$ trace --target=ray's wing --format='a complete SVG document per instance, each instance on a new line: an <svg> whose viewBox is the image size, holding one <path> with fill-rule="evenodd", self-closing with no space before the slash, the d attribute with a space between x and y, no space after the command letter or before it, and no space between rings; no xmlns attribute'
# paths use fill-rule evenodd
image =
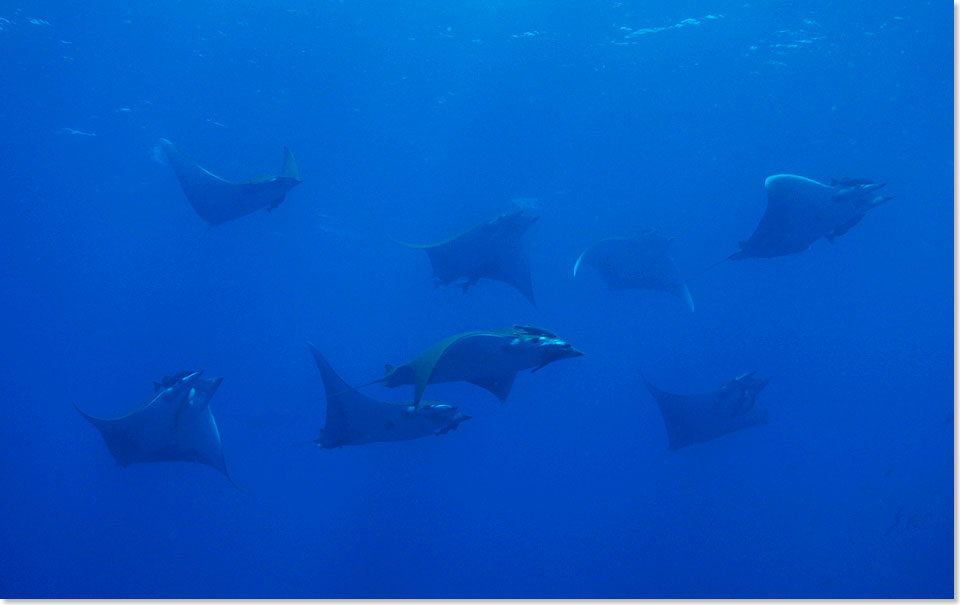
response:
<svg viewBox="0 0 960 605"><path fill-rule="evenodd" d="M377 442L413 439L433 434L441 426L423 409L418 410L409 404L383 401L366 396L353 389L338 376L319 352L310 345L324 382L327 398L327 423L317 442L326 448Z"/></svg>
<svg viewBox="0 0 960 605"><path fill-rule="evenodd" d="M501 404L505 404L511 390L516 377L516 373L497 376L473 378L467 381L494 394L497 397Z"/></svg>
<svg viewBox="0 0 960 605"><path fill-rule="evenodd" d="M396 407L403 407L367 396L352 388L335 372L330 364L311 343L309 346L321 375L325 389L327 405L325 426L320 441L324 447L336 447L340 445L381 440L374 433L383 424L382 420Z"/></svg>
<svg viewBox="0 0 960 605"><path fill-rule="evenodd" d="M136 410L126 415L112 419L93 417L74 405L78 412L99 430L112 456L122 466L136 463L185 461L206 464L222 472L237 488L243 490L233 480L226 468L219 431L209 406L209 398L212 394L187 416L180 414L182 407L182 396L164 396L165 392L161 392ZM214 392L222 378L212 381Z"/></svg>
<svg viewBox="0 0 960 605"><path fill-rule="evenodd" d="M756 228L748 240L741 244L741 251L731 255L731 259L780 256L804 251L817 239L830 231L830 221L833 216L831 209L834 188L804 177L783 174L770 176L764 181L767 195L767 207Z"/></svg>
<svg viewBox="0 0 960 605"><path fill-rule="evenodd" d="M293 179L299 181L300 179L298 165L293 154L288 147L284 146L284 157L282 166L279 174L283 177Z"/></svg>
<svg viewBox="0 0 960 605"><path fill-rule="evenodd" d="M159 461L165 446L173 440L176 409L172 400L165 397L162 391L130 413L116 418L99 418L86 413L74 404L75 409L100 432L110 452L118 463L123 466L134 463L142 462Z"/></svg>
<svg viewBox="0 0 960 605"><path fill-rule="evenodd" d="M736 399L732 400L721 396L721 389L696 394L682 395L668 393L657 388L644 378L648 388L658 404L668 436L669 449L676 449L711 440L741 429L766 423L768 419L767 410L755 408L752 403L744 408Z"/></svg>
<svg viewBox="0 0 960 605"><path fill-rule="evenodd" d="M675 264L668 254L670 239L656 232L648 231L636 237L619 237L602 240L585 249L578 258L574 267L575 277L583 264L589 265L596 270L608 288L612 290L635 289L659 290L681 297L692 312L694 307L689 291Z"/></svg>
<svg viewBox="0 0 960 605"><path fill-rule="evenodd" d="M414 406L419 407L426 386L432 383L466 381L486 389L503 401L509 393L516 372L496 365L502 360L503 337L515 335L515 330L476 331L458 334L437 342L408 363L398 368L388 368L388 375L402 371L409 374L410 379L397 382L391 386L413 383L414 388Z"/></svg>
<svg viewBox="0 0 960 605"><path fill-rule="evenodd" d="M491 264L482 277L499 281L512 286L522 294L532 305L537 306L532 287L532 280L527 253L521 242L517 240L506 244L496 257L496 262Z"/></svg>
<svg viewBox="0 0 960 605"><path fill-rule="evenodd" d="M618 237L605 239L595 243L582 252L574 267L574 277L584 263L592 267L598 273L605 284L610 290L647 288L654 284L647 266L650 252L643 243L633 238Z"/></svg>
<svg viewBox="0 0 960 605"><path fill-rule="evenodd" d="M793 175L774 175L766 179L765 184L767 195L767 208L760 223L772 231L779 233L785 237L794 237L803 236L802 231L814 229L818 220L832 202L833 188L807 178Z"/></svg>
<svg viewBox="0 0 960 605"><path fill-rule="evenodd" d="M648 381L644 375L645 385L655 400L661 413L668 438L669 449L676 449L688 444L687 428L690 409L696 407L696 396L692 396L678 395L663 391Z"/></svg>
<svg viewBox="0 0 960 605"><path fill-rule="evenodd" d="M265 208L270 209L277 207L290 189L299 183L299 171L293 155L285 146L283 165L279 176L262 178L240 183L229 182L217 176L186 157L168 139L161 139L161 148L172 167L188 200L198 215L213 226Z"/></svg>
<svg viewBox="0 0 960 605"><path fill-rule="evenodd" d="M180 186L191 205L199 216L211 224L217 224L233 218L231 210L236 207L244 195L244 184L229 182L215 175L187 158L167 139L161 139L161 146L178 179Z"/></svg>
<svg viewBox="0 0 960 605"><path fill-rule="evenodd" d="M226 465L221 436L208 401L206 406L200 411L191 416L188 421L181 421L177 426L175 433L175 442L160 453L161 461L175 460L205 464L221 472L235 488L242 492L246 491L233 478Z"/></svg>
<svg viewBox="0 0 960 605"><path fill-rule="evenodd" d="M532 304L536 305L533 293L528 259L525 248L522 244L522 235L539 217L524 215L524 211L520 210L499 216L451 238L435 244L421 245L397 242L409 247L423 249L429 257L438 284L447 285L461 278L465 280L464 291L477 280L482 278L500 281L512 286L522 293Z"/></svg>
<svg viewBox="0 0 960 605"><path fill-rule="evenodd" d="M182 422L176 431L176 444L167 450L167 454L173 459L198 462L215 468L229 477L225 463L220 433L211 410L208 405L206 408L194 416L187 422Z"/></svg>
<svg viewBox="0 0 960 605"><path fill-rule="evenodd" d="M523 209L502 215L483 225L476 235L477 277L500 281L514 287L536 307L527 250L523 238L527 230L537 221L539 217L525 214Z"/></svg>
<svg viewBox="0 0 960 605"><path fill-rule="evenodd" d="M435 359L430 376L431 381L438 382L465 381L491 392L504 404L512 388L517 371L510 359L504 357L504 348L509 340L528 333L536 328L519 327L500 330L470 332L456 336L445 342L441 354Z"/></svg>
<svg viewBox="0 0 960 605"><path fill-rule="evenodd" d="M448 348L463 338L477 332L470 332L451 336L434 344L406 365L412 369L414 376L414 398L413 405L418 408L426 386L430 383L439 362L447 352Z"/></svg>

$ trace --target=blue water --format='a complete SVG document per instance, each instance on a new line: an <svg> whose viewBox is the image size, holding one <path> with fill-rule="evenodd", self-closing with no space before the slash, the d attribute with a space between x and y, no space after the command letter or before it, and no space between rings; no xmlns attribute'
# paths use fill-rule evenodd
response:
<svg viewBox="0 0 960 605"><path fill-rule="evenodd" d="M943 2L726 1L430 2L275 1L115 3L13 2L0 7L3 218L0 222L0 394L0 597L953 597L952 9ZM587 353L519 377L506 405L469 384L431 385L427 396L457 405L474 417L450 435L321 451L307 444L323 425L322 384L305 343L312 340L349 383L364 383L452 333L517 323L540 324ZM99 434L70 405L104 416L123 414L150 397L152 381L187 367L226 377L212 404L238 491L216 470L189 462L117 466ZM832 245L822 239L800 255L719 263L751 232L765 209L764 178L776 173L877 179L893 198ZM483 282L463 296L457 288L433 289L427 256L392 241L438 241L520 204L542 216L527 236L538 308L504 283ZM225 178L242 179L277 170L284 144L296 154L304 182L279 206L207 230L154 150L162 136ZM770 411L771 423L670 452L662 420L640 377L640 369L666 391L706 391L749 369L773 378L757 400ZM674 236L673 253L698 306L694 314L665 293L607 291L594 273L572 279L573 260L592 241L651 227ZM410 390L372 386L363 392L395 402L411 398Z"/></svg>

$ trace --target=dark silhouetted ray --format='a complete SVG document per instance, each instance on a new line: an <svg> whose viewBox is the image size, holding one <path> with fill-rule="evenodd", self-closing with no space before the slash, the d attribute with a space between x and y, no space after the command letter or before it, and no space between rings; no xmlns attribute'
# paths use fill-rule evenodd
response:
<svg viewBox="0 0 960 605"><path fill-rule="evenodd" d="M738 430L768 422L768 410L755 407L756 396L770 381L754 377L755 372L749 372L726 383L717 389L704 393L684 395L671 394L660 390L644 378L646 385L658 404L667 432L670 449L676 449L713 439Z"/></svg>
<svg viewBox="0 0 960 605"><path fill-rule="evenodd" d="M792 175L774 175L766 179L767 208L756 229L748 240L740 243L741 250L731 255L730 260L757 257L772 257L802 252L818 239L825 236L832 244L834 238L844 234L861 220L868 211L892 199L877 192L885 184L859 179L845 179L826 185L803 177Z"/></svg>
<svg viewBox="0 0 960 605"><path fill-rule="evenodd" d="M92 417L78 408L78 412L99 430L111 454L121 466L138 463L186 461L206 464L222 472L232 481L225 465L220 435L209 404L223 378L211 380L201 378L202 371L188 371L164 378L160 383L154 383L155 393L151 399L127 415L111 419Z"/></svg>
<svg viewBox="0 0 960 605"><path fill-rule="evenodd" d="M356 445L375 442L409 440L431 435L441 435L457 428L460 423L470 418L453 406L440 403L426 403L416 408L410 403L393 403L379 400L363 395L345 383L335 372L323 356L310 344L311 350L324 382L327 404L325 426L315 443L324 448L334 448L346 445Z"/></svg>
<svg viewBox="0 0 960 605"><path fill-rule="evenodd" d="M490 391L503 403L511 390L516 374L521 370L529 368L535 371L555 361L579 356L583 354L568 343L559 339L552 332L530 326L517 325L507 329L469 332L452 336L433 345L411 361L400 366L387 365L385 377L377 381L391 387L414 384L414 406L418 406L426 385L444 382L465 381Z"/></svg>
<svg viewBox="0 0 960 605"><path fill-rule="evenodd" d="M501 215L448 240L434 245L401 244L425 250L433 266L435 285L444 286L459 281L464 293L481 278L502 281L518 290L535 306L528 260L522 237L531 225L539 218L521 210Z"/></svg>
<svg viewBox="0 0 960 605"><path fill-rule="evenodd" d="M161 139L160 146L175 172L184 193L199 216L213 226L263 209L271 210L281 204L289 191L301 182L296 162L290 150L284 147L284 163L279 175L238 183L229 182L213 174L196 163L186 158L169 140Z"/></svg>
<svg viewBox="0 0 960 605"><path fill-rule="evenodd" d="M652 230L647 230L634 237L619 237L604 239L587 248L578 258L574 267L575 278L582 264L590 265L598 272L608 288L612 290L633 289L657 290L676 295L683 299L691 312L695 308L688 289L668 251L672 239Z"/></svg>

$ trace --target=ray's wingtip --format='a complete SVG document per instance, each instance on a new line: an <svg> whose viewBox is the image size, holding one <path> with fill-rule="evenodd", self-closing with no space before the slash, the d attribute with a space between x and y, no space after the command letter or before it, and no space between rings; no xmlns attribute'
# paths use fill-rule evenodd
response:
<svg viewBox="0 0 960 605"><path fill-rule="evenodd" d="M325 365L328 365L325 357L321 354L319 350L309 339L306 343L309 351L310 351L313 358L319 369Z"/></svg>
<svg viewBox="0 0 960 605"><path fill-rule="evenodd" d="M426 248L431 246L429 245L416 244L404 241L394 237L390 237L391 241L392 241L396 244L406 247L411 248Z"/></svg>
<svg viewBox="0 0 960 605"><path fill-rule="evenodd" d="M76 403L75 401L71 401L71 404L75 411L86 418L87 417L89 417Z"/></svg>
<svg viewBox="0 0 960 605"><path fill-rule="evenodd" d="M658 389L654 386L645 373L642 366L637 369L643 382L648 391L655 397Z"/></svg>
<svg viewBox="0 0 960 605"><path fill-rule="evenodd" d="M234 488L241 493L245 495L249 495L249 492L235 480L229 472L224 467L223 473Z"/></svg>
<svg viewBox="0 0 960 605"><path fill-rule="evenodd" d="M575 263L573 270L573 277L576 278L583 259L587 251L585 249L578 257Z"/></svg>
<svg viewBox="0 0 960 605"><path fill-rule="evenodd" d="M764 187L768 187L774 182L785 176L786 175L780 174L772 174L774 175L767 176L764 181Z"/></svg>
<svg viewBox="0 0 960 605"><path fill-rule="evenodd" d="M687 307L691 313L695 312L695 305L688 287L684 283L683 288L683 298L685 302Z"/></svg>
<svg viewBox="0 0 960 605"><path fill-rule="evenodd" d="M86 420L91 423L96 424L99 419L87 413L77 405L76 401L71 401L72 406L78 414Z"/></svg>
<svg viewBox="0 0 960 605"><path fill-rule="evenodd" d="M288 146L283 147L284 152L283 163L281 170L281 176L294 179L295 181L301 182L298 165L294 156Z"/></svg>

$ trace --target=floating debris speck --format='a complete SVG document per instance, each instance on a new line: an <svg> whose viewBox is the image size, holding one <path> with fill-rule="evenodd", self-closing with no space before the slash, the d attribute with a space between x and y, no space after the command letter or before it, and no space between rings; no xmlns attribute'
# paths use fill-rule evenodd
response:
<svg viewBox="0 0 960 605"><path fill-rule="evenodd" d="M62 127L57 132L61 134L75 135L80 136L85 136L89 137L96 136L96 133L88 132L66 127Z"/></svg>
<svg viewBox="0 0 960 605"><path fill-rule="evenodd" d="M641 35L663 32L664 31L678 29L689 26L695 26L702 25L704 21L711 20L718 20L724 18L723 14L714 15L710 14L699 18L687 18L671 25L652 27L641 28L633 30L625 26L618 27L620 31L626 31L631 32L624 36L628 39ZM618 44L615 40L613 43Z"/></svg>

